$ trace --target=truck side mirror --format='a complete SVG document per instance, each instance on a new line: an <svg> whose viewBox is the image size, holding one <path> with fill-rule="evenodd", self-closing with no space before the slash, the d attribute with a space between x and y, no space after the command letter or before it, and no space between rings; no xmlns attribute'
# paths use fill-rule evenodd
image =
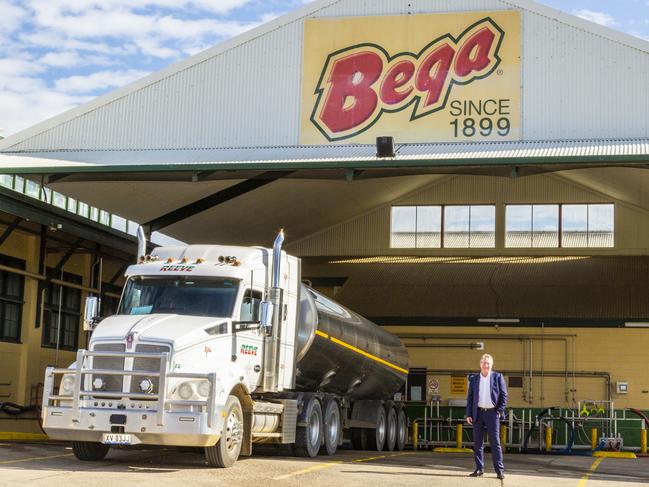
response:
<svg viewBox="0 0 649 487"><path fill-rule="evenodd" d="M91 331L95 328L97 320L99 316L100 298L94 296L90 296L86 298L84 311L83 328L84 331Z"/></svg>
<svg viewBox="0 0 649 487"><path fill-rule="evenodd" d="M261 329L267 332L272 329L273 324L274 306L272 302L268 301L262 301L260 304L260 323Z"/></svg>

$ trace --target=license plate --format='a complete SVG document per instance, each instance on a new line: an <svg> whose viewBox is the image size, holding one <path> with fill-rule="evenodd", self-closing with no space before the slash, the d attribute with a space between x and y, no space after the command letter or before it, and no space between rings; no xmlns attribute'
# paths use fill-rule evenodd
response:
<svg viewBox="0 0 649 487"><path fill-rule="evenodd" d="M132 435L128 434L104 433L102 439L102 443L112 445L131 445L133 442Z"/></svg>

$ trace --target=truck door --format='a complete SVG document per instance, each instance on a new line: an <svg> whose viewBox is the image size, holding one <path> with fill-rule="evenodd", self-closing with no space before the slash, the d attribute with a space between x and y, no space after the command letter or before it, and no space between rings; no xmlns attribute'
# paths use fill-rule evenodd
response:
<svg viewBox="0 0 649 487"><path fill-rule="evenodd" d="M245 373L251 386L257 386L261 384L262 354L262 349L263 339L258 330L249 330L237 332L237 360L239 365ZM259 316L260 304L262 300L262 292L248 287L244 292L239 316L239 320L243 322L251 322L259 320Z"/></svg>

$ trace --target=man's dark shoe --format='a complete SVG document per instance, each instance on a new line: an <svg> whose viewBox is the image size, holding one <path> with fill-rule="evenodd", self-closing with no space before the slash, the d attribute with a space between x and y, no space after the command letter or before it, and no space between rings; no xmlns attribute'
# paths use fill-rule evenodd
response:
<svg viewBox="0 0 649 487"><path fill-rule="evenodd" d="M497 478L501 480L504 480L505 476L503 472L499 472L498 474L497 472Z"/></svg>
<svg viewBox="0 0 649 487"><path fill-rule="evenodd" d="M485 473L481 470L476 470L468 476L473 477L478 477L483 475Z"/></svg>

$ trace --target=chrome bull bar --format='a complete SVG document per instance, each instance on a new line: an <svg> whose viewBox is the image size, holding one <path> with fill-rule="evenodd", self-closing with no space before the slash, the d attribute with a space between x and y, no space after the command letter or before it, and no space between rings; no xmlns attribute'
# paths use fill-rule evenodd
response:
<svg viewBox="0 0 649 487"><path fill-rule="evenodd" d="M74 422L78 422L80 417L80 399L88 397L113 397L117 396L128 399L153 400L157 401L156 412L158 426L164 426L164 412L167 407L173 405L196 406L206 407L208 427L212 427L215 396L216 373L168 372L169 352L159 353L89 351L81 349L77 351L76 369L47 367L45 377L43 396L43 408L51 406L51 401L72 400L72 417ZM124 376L139 376L158 377L158 393L135 393L119 391L102 392L82 389L82 377L94 374ZM167 399L167 382L168 378L207 379L210 384L209 394L207 400L177 400ZM119 370L86 368L86 359L89 357L146 358L159 359L160 365L159 370ZM72 396L54 394L55 375L72 375L76 377Z"/></svg>

